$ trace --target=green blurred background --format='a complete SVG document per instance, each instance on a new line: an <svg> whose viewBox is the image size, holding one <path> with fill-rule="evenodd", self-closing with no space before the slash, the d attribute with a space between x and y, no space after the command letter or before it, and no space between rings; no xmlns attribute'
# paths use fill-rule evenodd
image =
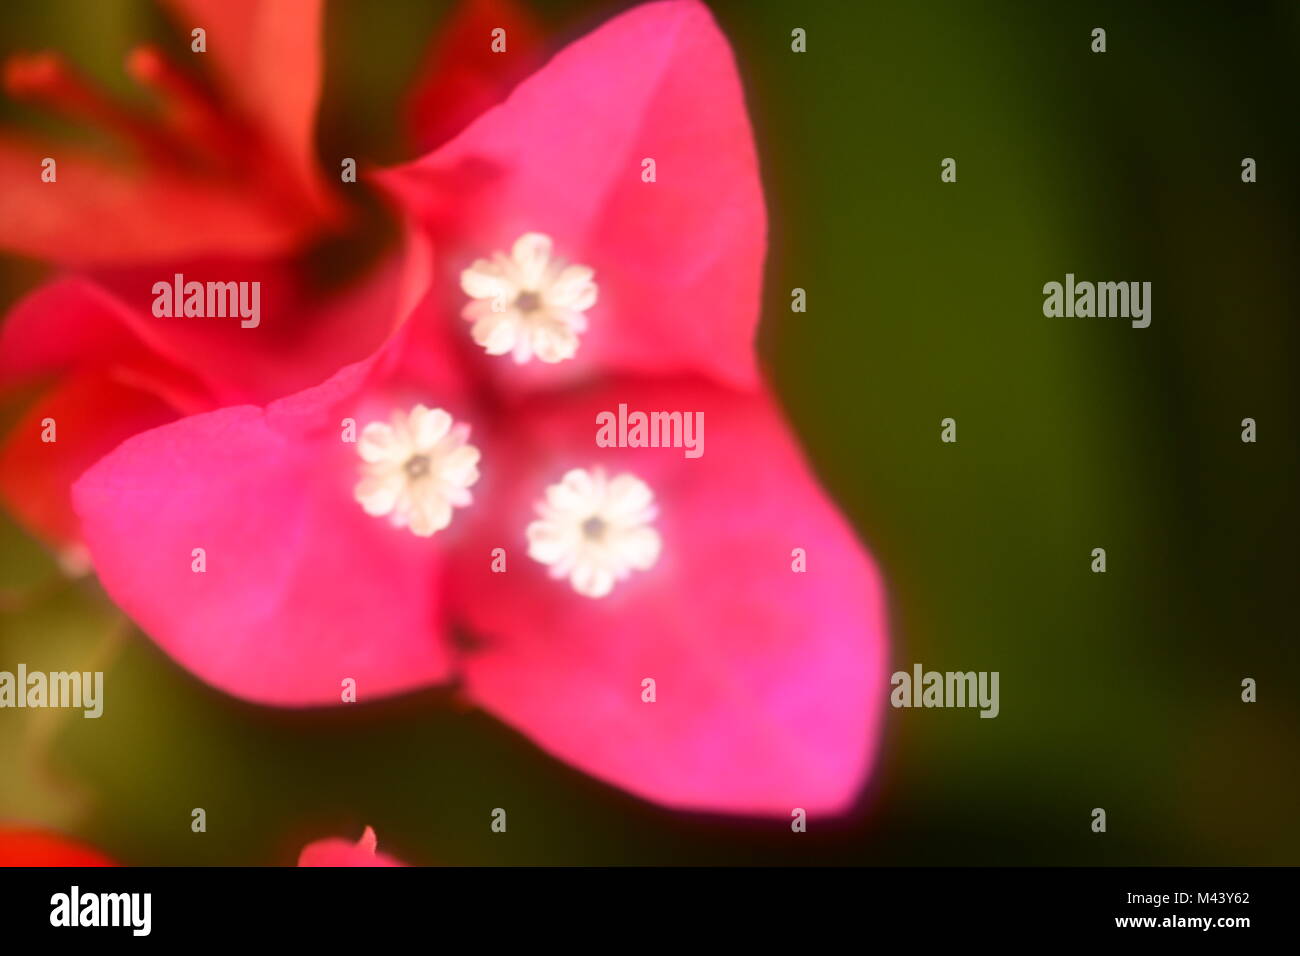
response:
<svg viewBox="0 0 1300 956"><path fill-rule="evenodd" d="M855 813L793 836L786 822L685 815L646 804L549 759L518 733L438 692L320 712L265 711L222 696L190 677L119 619L93 581L72 582L6 518L0 541L0 669L106 669L106 712L98 722L56 711L0 711L0 818L62 827L130 864L291 864L305 841L376 827L382 847L412 862L456 864L873 863L1300 864L1296 591L1298 227L1298 3L789 3L751 0L711 4L736 49L754 118L772 222L762 346L773 379L822 479L860 530L887 576L893 630L892 669L1000 670L1001 716L981 721L973 710L889 710L883 755ZM331 3L321 156L404 159L398 102L449 2ZM0 53L56 47L117 91L128 92L120 60L143 37L177 42L148 2L59 1L0 5ZM1045 319L1041 286L1069 272L1082 279L1152 281L1153 324L1141 331L1118 319ZM556 46L597 24L622 6L569 2L534 5ZM7 306L44 274L34 264L0 258L0 304ZM489 811L508 808L509 835L489 833ZM40 123L30 110L4 103L4 122ZM959 443L940 444L940 419L957 419ZM808 290L808 313L789 313L792 287ZM1092 548L1107 548L1108 573L1089 572ZM207 809L208 833L190 832L191 807ZM1259 702L1240 702L1241 678L1258 680ZM1240 442L1241 418L1258 420L1258 443ZM1090 30L1107 29L1108 53L1090 53ZM1108 833L1090 832L1091 808L1107 809ZM957 159L958 183L940 183L942 158ZM808 52L790 52L791 28L807 29ZM1258 160L1258 183L1240 182L1244 156Z"/></svg>

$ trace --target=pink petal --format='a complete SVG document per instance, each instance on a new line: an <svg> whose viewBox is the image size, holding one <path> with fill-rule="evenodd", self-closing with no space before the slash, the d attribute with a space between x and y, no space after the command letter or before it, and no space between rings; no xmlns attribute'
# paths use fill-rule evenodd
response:
<svg viewBox="0 0 1300 956"><path fill-rule="evenodd" d="M130 308L100 284L83 277L67 277L43 284L13 306L0 329L0 388L38 379L71 375L91 375L120 386L147 392L179 413L191 413L211 408L214 400L208 389L186 369L175 365L148 344L153 335Z"/></svg>
<svg viewBox="0 0 1300 956"><path fill-rule="evenodd" d="M201 260L95 273L99 285L113 296L120 318L140 341L171 365L200 380L218 403L267 402L316 385L346 364L363 359L377 349L423 297L427 288L430 253L426 239L412 235L410 243L385 255L360 275L322 289L299 260ZM256 326L244 327L242 317L156 317L153 312L155 282L174 284L178 273L185 283L230 282L259 283L260 315Z"/></svg>
<svg viewBox="0 0 1300 956"><path fill-rule="evenodd" d="M215 403L266 402L309 387L329 377L342 366L371 354L426 296L431 253L426 238L409 231L400 249L387 253L361 275L322 289L308 281L298 260L202 260L96 272L94 278L74 277L47 283L17 303L0 329L0 384L79 368L92 368L154 391L185 411L207 410ZM260 282L260 324L245 329L239 317L158 317L153 314L155 282L173 283L178 272L185 281ZM435 354L434 359L445 368L446 354Z"/></svg>
<svg viewBox="0 0 1300 956"><path fill-rule="evenodd" d="M126 438L176 419L176 410L147 391L120 383L100 374L88 372L69 377L41 397L9 432L0 448L0 494L6 506L29 531L59 551L81 543L79 523L71 505L71 487L84 470ZM56 442L42 441L46 419L53 419Z"/></svg>
<svg viewBox="0 0 1300 956"><path fill-rule="evenodd" d="M0 382L7 383L65 371L76 367L105 367L137 358L142 350L142 343L126 324L125 307L94 282L78 277L58 279L40 286L20 300L10 311L0 329Z"/></svg>
<svg viewBox="0 0 1300 956"><path fill-rule="evenodd" d="M98 281L80 277L62 278L40 287L14 306L0 330L0 385L59 375L60 383L13 429L0 456L0 492L26 528L53 546L61 548L79 541L78 523L69 498L70 487L81 472L128 437L186 414L209 410L219 404L269 400L304 389L330 376L339 367L372 352L406 317L427 288L429 255L425 241L416 235L401 252L388 255L359 280L320 293L309 288L292 264L251 262L206 263L101 273ZM189 280L262 281L262 322L255 328L242 328L238 318L160 318L152 315L153 283L180 270ZM453 381L445 348L424 340L422 350L407 349L422 381ZM58 443L39 441L45 417L56 419Z"/></svg>
<svg viewBox="0 0 1300 956"><path fill-rule="evenodd" d="M438 594L431 585L441 564L440 546L365 514L352 496L360 462L354 445L340 440L342 419L353 416L358 426L387 415L393 401L379 396L373 376L389 357L388 350L346 369L322 385L262 409L243 405L192 417L129 439L88 471L74 487L74 501L99 578L112 598L179 663L211 684L242 698L278 705L339 704L344 679L353 678L360 701L440 682L448 673ZM206 550L206 573L194 573L191 565L193 548Z"/></svg>
<svg viewBox="0 0 1300 956"><path fill-rule="evenodd" d="M526 8L510 0L461 0L450 19L437 29L425 57L420 77L409 94L407 110L411 139L420 151L433 149L460 132L473 118L502 101L514 85L538 65L541 40L540 29ZM493 30L505 29L505 51L493 51Z"/></svg>
<svg viewBox="0 0 1300 956"><path fill-rule="evenodd" d="M541 380L548 383L601 370L665 373L695 371L738 386L757 384L753 343L758 316L766 223L752 134L732 53L705 6L693 0L673 0L636 7L570 46L448 145L415 162L377 175L381 183L432 232L440 256L435 285L448 322L463 325L458 274L476 258L507 250L523 234L534 230L553 237L556 255L594 268L600 295L576 358L561 365L513 367L510 362L479 357L509 383ZM642 182L642 159L655 159L657 182Z"/></svg>
<svg viewBox="0 0 1300 956"><path fill-rule="evenodd" d="M771 401L686 383L626 384L535 408L498 449L494 474L485 473L481 494L493 507L477 511L473 545L449 563L456 612L483 644L463 662L469 695L561 759L645 798L679 808L787 816L796 807L825 814L846 810L860 790L874 753L887 692L885 598L872 561L812 475ZM573 467L603 466L610 477L627 471L647 482L656 495L663 551L655 567L624 580L604 599L582 597L527 556L524 531L545 488ZM634 410L703 411L706 422L704 456L688 460L679 448L597 448L596 413L617 410L621 401ZM491 549L507 549L507 573L492 573ZM792 572L794 548L806 549L807 573ZM642 680L657 682L657 703L642 702Z"/></svg>
<svg viewBox="0 0 1300 956"><path fill-rule="evenodd" d="M398 867L407 865L389 855L376 852L377 840L373 828L367 827L359 841L355 844L340 838L325 839L310 843L302 850L298 862L298 867L372 867L379 866Z"/></svg>

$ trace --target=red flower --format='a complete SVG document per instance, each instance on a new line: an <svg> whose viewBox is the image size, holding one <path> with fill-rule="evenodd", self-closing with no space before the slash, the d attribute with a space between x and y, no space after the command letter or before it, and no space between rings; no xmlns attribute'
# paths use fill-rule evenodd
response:
<svg viewBox="0 0 1300 956"><path fill-rule="evenodd" d="M182 69L150 46L137 48L125 67L158 101L150 113L111 101L53 53L15 56L4 67L7 90L108 132L115 148L92 151L66 143L31 143L12 133L0 133L0 248L84 269L42 286L13 308L0 335L0 389L39 382L41 389L0 450L0 493L25 527L61 552L70 569L84 569L85 557L69 495L72 480L125 438L188 414L245 401L265 402L305 388L375 350L425 290L428 250L412 261L390 250L357 275L323 284L321 264L303 248L329 230L347 233L342 190L327 191L315 156L313 136L322 75L320 0L170 0L163 5L183 36L198 27L206 30L206 52L191 57L209 70ZM502 97L531 53L535 30L506 0L467 0L450 29L460 43L436 42L424 78L414 91L413 140L434 142L468 121L467 109L481 109ZM180 274L191 280L260 283L262 323L254 330L229 320L157 318L151 313L154 283ZM487 64L480 51L489 49L488 20L509 27L512 52ZM55 182L42 181L42 158L55 159Z"/></svg>
<svg viewBox="0 0 1300 956"><path fill-rule="evenodd" d="M0 867L109 867L117 865L97 850L50 832L33 828L0 826ZM406 866L403 862L377 851L377 838L372 827L366 827L361 839L356 844L340 839L327 839L313 842L302 849L297 866Z"/></svg>
<svg viewBox="0 0 1300 956"><path fill-rule="evenodd" d="M639 6L573 45L439 151L382 177L431 238L437 252L429 297L377 354L288 399L194 416L130 439L88 471L74 491L95 564L109 593L171 655L202 678L243 698L283 705L338 703L351 681L363 699L457 678L468 695L565 760L633 792L673 806L759 814L843 810L859 791L874 748L884 692L884 599L872 563L816 482L756 373L753 349L766 224L750 129L731 53L704 6L689 0ZM605 447L597 425L624 407L707 424L708 445L691 448ZM477 643L452 642L454 631L468 630ZM203 574L190 560L203 547Z"/></svg>
<svg viewBox="0 0 1300 956"><path fill-rule="evenodd" d="M96 850L48 831L32 828L9 826L0 826L0 867L108 867L116 864Z"/></svg>
<svg viewBox="0 0 1300 956"><path fill-rule="evenodd" d="M93 151L67 143L34 142L10 133L0 139L0 245L13 251L60 263L85 264L137 262L198 255L269 255L292 248L339 214L339 203L326 189L314 154L313 135L322 68L318 36L322 13L320 0L281 0L270 5L252 0L169 0L163 5L183 35L198 27L206 31L205 76L172 62L153 46L136 47L124 64L132 78L155 96L153 112L134 111L94 87L54 52L14 56L5 65L4 82L10 95L31 100L108 133L116 149ZM55 159L55 182L42 181L42 160Z"/></svg>

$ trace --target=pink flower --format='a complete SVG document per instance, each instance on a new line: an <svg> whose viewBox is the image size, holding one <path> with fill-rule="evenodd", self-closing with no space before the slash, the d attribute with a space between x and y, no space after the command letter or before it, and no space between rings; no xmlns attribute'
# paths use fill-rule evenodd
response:
<svg viewBox="0 0 1300 956"><path fill-rule="evenodd" d="M373 829L367 826L361 838L354 844L339 838L324 839L309 844L302 850L298 862L298 867L401 867L407 865L386 854L377 852L377 838Z"/></svg>
<svg viewBox="0 0 1300 956"><path fill-rule="evenodd" d="M636 7L568 48L442 149L380 178L426 232L436 250L429 296L380 351L315 387L263 407L252 403L194 416L131 438L84 474L73 491L95 565L108 592L170 655L205 680L245 699L290 706L338 703L350 684L362 700L456 679L466 695L574 766L649 799L676 807L743 813L842 812L858 794L874 751L884 694L885 629L882 588L870 559L818 485L757 373L753 352L766 224L751 134L731 53L704 6L690 0ZM598 423L619 409L677 412L708 427L699 458L679 448L607 447L596 441Z"/></svg>
<svg viewBox="0 0 1300 956"><path fill-rule="evenodd" d="M162 5L188 43L191 29L205 29L206 50L184 68L145 45L130 54L125 70L156 99L152 110L128 108L94 87L55 53L23 54L6 61L5 79L8 92L107 133L113 148L91 151L61 140L32 142L11 131L0 132L0 248L81 269L46 283L13 308L0 335L0 390L38 383L40 390L0 449L0 494L25 527L61 553L70 569L84 570L85 559L68 491L81 472L127 437L185 415L242 402L266 402L308 387L375 350L423 293L427 275L427 250L413 260L389 249L362 261L359 273L323 285L321 264L306 246L354 225L341 185L327 189L315 155L313 137L322 77L320 0L164 0ZM464 0L446 40L435 42L424 76L413 90L411 139L436 143L503 96L534 47L533 28L506 0ZM260 283L262 324L247 330L236 320L158 319L152 313L154 283L179 274L196 281ZM511 29L511 53L485 63L490 19ZM55 159L55 181L42 181L43 158Z"/></svg>

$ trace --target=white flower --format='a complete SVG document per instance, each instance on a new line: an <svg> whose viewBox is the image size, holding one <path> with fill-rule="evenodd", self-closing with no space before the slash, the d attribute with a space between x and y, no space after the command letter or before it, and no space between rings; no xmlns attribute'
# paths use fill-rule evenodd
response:
<svg viewBox="0 0 1300 956"><path fill-rule="evenodd" d="M540 519L528 524L529 557L549 566L549 574L556 579L567 578L576 592L597 599L610 593L616 581L627 578L632 570L647 570L655 564L661 551L661 537L651 524L657 515L653 492L642 480L626 472L608 481L602 468L569 470L559 483L547 487L544 500L536 505Z"/></svg>
<svg viewBox="0 0 1300 956"><path fill-rule="evenodd" d="M514 242L510 256L498 251L489 259L479 259L461 273L461 289L474 300L465 305L461 315L473 324L470 334L491 356L511 353L518 364L528 362L534 355L543 362L555 363L575 356L580 334L588 327L585 312L597 302L597 289L592 268L552 258L552 239L540 233L527 233Z"/></svg>
<svg viewBox="0 0 1300 956"><path fill-rule="evenodd" d="M426 537L450 525L453 507L464 507L472 501L468 488L478 480L479 449L466 443L470 427L455 424L447 411L416 405L408 414L396 409L390 423L372 422L362 430L358 443L363 477L353 491L356 499L367 513L376 516L390 515L395 526L408 527L414 534Z"/></svg>

